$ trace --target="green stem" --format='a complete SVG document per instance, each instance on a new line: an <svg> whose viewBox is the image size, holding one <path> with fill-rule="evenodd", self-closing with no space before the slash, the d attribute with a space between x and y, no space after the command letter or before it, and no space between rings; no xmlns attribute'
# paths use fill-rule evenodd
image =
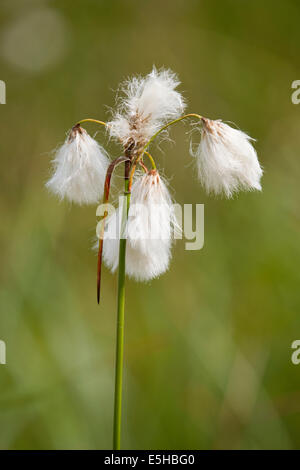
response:
<svg viewBox="0 0 300 470"><path fill-rule="evenodd" d="M79 122L75 125L79 125L86 122L91 122L96 123L100 125L107 126L107 124L105 122L98 120L90 118L85 118L87 119L84 119L80 121L77 121Z"/></svg>
<svg viewBox="0 0 300 470"><path fill-rule="evenodd" d="M148 151L144 150L145 155L147 155L151 163L152 167L152 169L156 170L156 164L152 156Z"/></svg>
<svg viewBox="0 0 300 470"><path fill-rule="evenodd" d="M190 113L190 114L185 115L178 118L174 120L169 122L158 130L149 140L144 147L142 153L141 151L141 155L144 153L149 146L155 139L159 134L165 130L170 126L183 120L187 118L196 118L200 120L202 119L202 116L199 115L194 113Z"/></svg>
<svg viewBox="0 0 300 470"><path fill-rule="evenodd" d="M170 126L183 120L187 118L196 118L202 121L203 117L199 115L194 113L190 113L190 114L185 115L178 118L174 120L169 122L159 129L148 141L143 148L141 152L135 159L132 165L130 177L131 182L136 168L136 166L139 161L143 156L144 153L150 157L151 157L151 162L154 170L155 168L156 170L156 166L154 161L150 154L146 151L149 146L156 138L159 134L165 130Z"/></svg>
<svg viewBox="0 0 300 470"><path fill-rule="evenodd" d="M128 177L129 166L125 164L126 165L125 174L125 202L123 209L120 243L119 248L119 260L118 283L118 296L117 319L116 348L115 386L114 409L113 443L113 450L120 450L121 425L122 407L122 386L123 364L124 338L124 318L125 296L125 267L126 245L126 241L125 234L122 234L122 230L125 225L127 220L130 202L129 182Z"/></svg>

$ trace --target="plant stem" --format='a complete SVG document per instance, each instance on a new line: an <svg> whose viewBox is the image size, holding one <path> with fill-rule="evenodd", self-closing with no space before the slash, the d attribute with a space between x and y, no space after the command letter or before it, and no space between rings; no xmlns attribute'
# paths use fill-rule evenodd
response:
<svg viewBox="0 0 300 470"><path fill-rule="evenodd" d="M113 436L113 450L120 450L121 425L122 405L122 387L123 365L124 337L124 318L125 296L125 267L126 245L125 233L122 233L127 220L130 202L129 179L128 181L129 166L126 161L125 166L125 204L123 205L123 209L121 231L119 250L118 290L117 324L116 343L116 356L115 379L114 415Z"/></svg>
<svg viewBox="0 0 300 470"><path fill-rule="evenodd" d="M85 118L87 119L84 119L80 121L78 121L77 125L79 125L86 122L91 122L96 123L100 125L107 126L107 124L105 122L98 120L90 118Z"/></svg>
<svg viewBox="0 0 300 470"><path fill-rule="evenodd" d="M156 170L154 169L156 169L156 164L152 156L149 152L145 150L144 152L146 156L147 155L151 163L152 167L152 169Z"/></svg>
<svg viewBox="0 0 300 470"><path fill-rule="evenodd" d="M101 272L102 262L102 258L105 224L105 220L109 212L105 211L103 217L100 231L98 236L99 238L98 259L97 268L97 301L99 305L100 299ZM112 174L115 168L121 163L126 162L127 158L123 156L115 159L109 166L107 170L104 187L103 204L107 204L109 199L110 187L111 180ZM98 216L98 208L96 214Z"/></svg>
<svg viewBox="0 0 300 470"><path fill-rule="evenodd" d="M194 113L190 113L190 114L185 115L178 118L174 120L169 122L158 130L149 140L144 147L143 151L140 153L143 154L149 146L161 132L165 130L170 126L183 120L187 118L195 118L201 120L202 118L203 117L199 115Z"/></svg>

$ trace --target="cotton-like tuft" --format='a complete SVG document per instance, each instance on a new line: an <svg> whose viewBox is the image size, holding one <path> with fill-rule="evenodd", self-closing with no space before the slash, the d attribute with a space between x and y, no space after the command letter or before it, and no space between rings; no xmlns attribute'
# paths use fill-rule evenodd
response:
<svg viewBox="0 0 300 470"><path fill-rule="evenodd" d="M233 128L219 120L216 121L207 119L203 119L203 127L201 135L201 141L195 152L191 149L192 155L196 157L197 161L199 179L208 193L223 194L227 197L231 197L236 192L240 190L261 190L260 180L262 176L263 172L258 160L256 151L251 143L253 139L243 132Z"/></svg>
<svg viewBox="0 0 300 470"><path fill-rule="evenodd" d="M176 89L180 83L176 75L169 70L165 70L157 71L154 67L152 72L145 77L135 77L127 81L123 86L124 98L120 100L119 108L112 121L107 125L111 136L121 140L125 146L130 142L134 142L139 149L166 121L175 119L183 113L185 106L184 100L181 95Z"/></svg>
<svg viewBox="0 0 300 470"><path fill-rule="evenodd" d="M90 204L98 202L103 195L106 172L109 164L109 160L106 152L82 127L74 126L65 142L58 150L53 161L54 173L46 185L50 190L62 199L65 198L72 202L80 204Z"/></svg>
<svg viewBox="0 0 300 470"><path fill-rule="evenodd" d="M123 204L122 202L119 207L107 221L103 249L103 258L106 265L114 272L118 266L120 232L127 238L126 253L126 274L138 281L147 281L159 276L168 269L171 256L171 247L174 234L181 230L178 226L174 209L168 189L156 170L136 179L132 188L131 203L126 227L121 227Z"/></svg>

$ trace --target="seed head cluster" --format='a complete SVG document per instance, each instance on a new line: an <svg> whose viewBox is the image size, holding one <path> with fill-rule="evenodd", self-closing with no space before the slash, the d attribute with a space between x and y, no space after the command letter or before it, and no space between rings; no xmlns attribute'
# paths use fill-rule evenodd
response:
<svg viewBox="0 0 300 470"><path fill-rule="evenodd" d="M106 221L106 228L103 239L103 261L114 272L118 267L120 238L126 238L126 274L139 281L148 281L164 273L169 267L174 234L179 228L167 184L158 172L153 158L148 152L150 143L171 125L184 119L195 119L200 132L200 141L190 145L190 152L196 163L197 175L202 185L208 193L230 197L241 190L261 190L261 179L263 172L253 145L253 139L243 132L219 120L212 120L196 114L184 114L185 100L177 89L180 83L176 75L169 70L158 70L154 68L146 77L134 77L124 82L120 87L121 95L118 99L116 108L109 122L96 121L105 125L109 136L122 145L125 164L125 181L129 181L126 194L131 193L131 201L128 211L124 210L124 197L117 209ZM104 148L83 129L79 121L70 131L63 145L57 150L53 162L53 173L46 185L53 192L60 197L79 204L96 204L104 196L104 203L108 200L110 177L118 159L110 160ZM151 169L145 164L148 156L152 165Z"/></svg>

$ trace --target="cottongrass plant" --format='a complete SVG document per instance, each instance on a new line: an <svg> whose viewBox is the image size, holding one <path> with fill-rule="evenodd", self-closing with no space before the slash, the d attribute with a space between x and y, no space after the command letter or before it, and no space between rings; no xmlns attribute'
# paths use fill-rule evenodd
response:
<svg viewBox="0 0 300 470"><path fill-rule="evenodd" d="M148 150L151 144L172 125L184 120L190 120L200 129L200 143L190 145L190 152L196 161L199 179L208 193L230 197L240 190L261 190L260 180L263 173L250 137L245 133L226 124L220 120L211 120L194 113L184 114L185 101L177 89L180 83L176 75L169 70L158 70L154 68L146 77L133 77L122 84L117 108L110 123L92 119L82 119L71 129L64 144L58 150L53 161L53 175L47 184L48 188L61 198L80 204L95 204L102 198L105 205L109 200L111 178L116 167L124 164L124 193L118 208L111 216L105 210L98 235L97 298L99 304L102 259L112 272L118 270L118 294L115 386L113 440L113 449L120 449L124 328L125 281L126 275L138 281L150 281L167 271L170 263L172 243L179 229L172 200L166 183L158 172L154 159ZM82 123L95 123L105 127L109 136L122 145L122 156L110 161L105 150L82 128ZM150 162L150 169L145 161Z"/></svg>

